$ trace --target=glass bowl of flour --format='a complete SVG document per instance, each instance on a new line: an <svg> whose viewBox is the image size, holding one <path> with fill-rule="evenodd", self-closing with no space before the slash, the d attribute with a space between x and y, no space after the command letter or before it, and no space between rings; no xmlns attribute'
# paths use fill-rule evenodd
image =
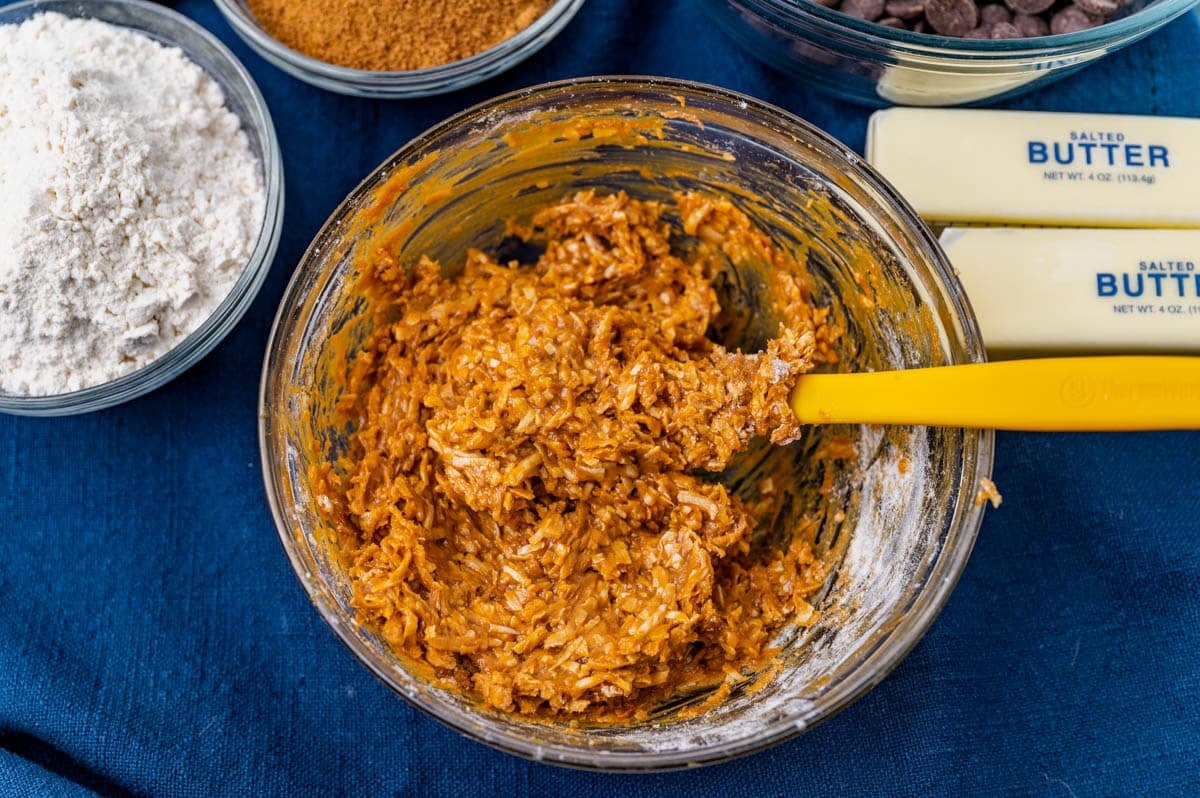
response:
<svg viewBox="0 0 1200 798"><path fill-rule="evenodd" d="M0 148L6 155L0 162L0 411L28 415L67 415L109 407L147 393L179 375L215 347L242 317L264 280L278 245L283 211L283 174L279 147L266 104L247 71L215 37L180 14L142 0L33 0L0 8Z"/></svg>

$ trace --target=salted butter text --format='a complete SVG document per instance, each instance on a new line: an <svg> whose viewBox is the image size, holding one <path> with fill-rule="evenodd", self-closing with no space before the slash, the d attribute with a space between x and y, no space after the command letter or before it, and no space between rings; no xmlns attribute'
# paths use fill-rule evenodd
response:
<svg viewBox="0 0 1200 798"><path fill-rule="evenodd" d="M1129 143L1122 141L1086 141L1080 140L1051 142L1030 140L1028 144L1028 163L1041 164L1116 166L1153 168L1157 167L1170 168L1168 147L1161 145L1149 145Z"/></svg>

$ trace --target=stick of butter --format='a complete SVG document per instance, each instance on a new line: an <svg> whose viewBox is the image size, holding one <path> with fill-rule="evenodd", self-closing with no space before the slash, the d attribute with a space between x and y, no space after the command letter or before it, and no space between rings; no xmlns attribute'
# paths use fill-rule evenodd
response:
<svg viewBox="0 0 1200 798"><path fill-rule="evenodd" d="M898 108L874 112L869 121L866 157L928 221L943 223L992 223L1109 227L1200 227L1200 119L1014 111Z"/></svg>
<svg viewBox="0 0 1200 798"><path fill-rule="evenodd" d="M973 306L989 355L1001 357L1034 354L1174 352L1200 354L1200 230L1060 229L1038 228L948 228L939 239Z"/></svg>

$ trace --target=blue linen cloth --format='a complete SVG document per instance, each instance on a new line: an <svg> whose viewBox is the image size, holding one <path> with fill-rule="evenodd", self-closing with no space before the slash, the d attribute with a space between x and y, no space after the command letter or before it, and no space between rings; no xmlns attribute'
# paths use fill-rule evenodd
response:
<svg viewBox="0 0 1200 798"><path fill-rule="evenodd" d="M592 0L559 38L525 64L483 85L436 99L394 102L345 98L297 82L249 52L207 1L185 0L175 5L228 43L257 79L273 113L284 153L287 187L285 228L277 260L251 312L213 354L172 384L125 406L81 417L44 420L0 418L0 795L446 795L692 796L1199 795L1200 770L1200 434L998 434L994 477L1006 497L1001 509L989 512L961 582L929 634L877 689L824 725L763 753L697 771L651 775L585 774L521 760L462 738L394 696L344 649L310 606L280 549L260 484L256 438L257 380L269 326L286 281L308 242L341 198L386 156L427 126L492 95L548 80L603 72L671 75L719 84L779 104L862 151L868 111L811 92L741 53L687 0ZM1200 116L1200 24L1191 13L1160 33L1061 83L1005 104L1012 108Z"/></svg>

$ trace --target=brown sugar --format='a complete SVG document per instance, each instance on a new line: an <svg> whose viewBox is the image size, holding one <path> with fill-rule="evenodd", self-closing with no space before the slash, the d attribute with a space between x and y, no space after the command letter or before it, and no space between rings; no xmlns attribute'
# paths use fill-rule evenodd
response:
<svg viewBox="0 0 1200 798"><path fill-rule="evenodd" d="M756 435L784 444L801 433L786 400L797 376L833 356L826 311L813 306L804 277L727 199L681 194L672 206L583 192L537 213L528 227L509 225L516 235L545 249L533 266L503 265L475 250L452 278L428 258L408 269L385 255L368 265L369 295L385 319L349 364L341 409L354 430L349 451L314 475L313 482L343 541L357 617L436 683L472 696L488 707L530 715L578 717L596 721L644 715L651 702L770 666L772 639L786 624L809 625L818 615L808 601L828 573L801 536L775 548L752 539L759 510L704 473L720 471ZM753 252L768 265L780 331L762 352L730 352L706 336L721 310L712 282L721 254ZM703 245L687 258L674 253L668 211Z"/></svg>
<svg viewBox="0 0 1200 798"><path fill-rule="evenodd" d="M429 68L461 60L498 45L533 24L552 5L552 0L333 0L247 0L251 11L267 33L289 48L320 61L369 71L402 71Z"/></svg>

